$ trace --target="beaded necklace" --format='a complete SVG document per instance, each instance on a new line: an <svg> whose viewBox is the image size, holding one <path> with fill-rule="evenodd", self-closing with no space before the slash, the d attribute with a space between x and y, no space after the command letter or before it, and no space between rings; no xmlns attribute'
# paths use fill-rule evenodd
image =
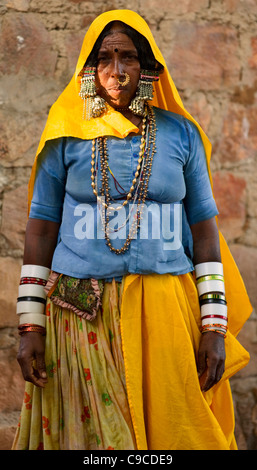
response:
<svg viewBox="0 0 257 470"><path fill-rule="evenodd" d="M93 139L92 144L91 169L91 185L94 193L101 205L103 213L104 228L106 243L111 251L117 254L122 254L127 251L131 242L139 228L143 209L148 189L149 180L151 173L153 158L156 151L156 124L155 115L152 107L147 106L145 115L142 124L142 134L138 162L136 172L129 191L126 198L119 207L112 207L111 200L108 174L109 170L108 158L107 137L100 137ZM109 225L110 213L121 209L129 203L133 198L133 208L137 204L136 212L130 227L128 235L122 248L118 249L113 247L110 238L110 234L111 230ZM96 181L97 170L96 159L96 144L97 144L100 157L100 167L102 184L100 190L100 196L99 198ZM125 224L133 211L129 210L129 217L125 220ZM148 140L146 143L146 133L148 130ZM120 228L125 225L124 223Z"/></svg>

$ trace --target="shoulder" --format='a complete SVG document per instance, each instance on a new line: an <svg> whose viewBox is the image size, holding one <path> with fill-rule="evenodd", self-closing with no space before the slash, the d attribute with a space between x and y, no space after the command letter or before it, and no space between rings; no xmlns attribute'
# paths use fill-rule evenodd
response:
<svg viewBox="0 0 257 470"><path fill-rule="evenodd" d="M44 146L41 152L40 156L41 160L46 158L49 159L58 157L59 159L63 159L67 153L70 154L78 152L78 151L91 148L92 144L92 140L84 140L76 137L68 136L70 137L63 136L65 137L60 137L52 139L46 141Z"/></svg>
<svg viewBox="0 0 257 470"><path fill-rule="evenodd" d="M158 107L153 106L153 109L157 118L160 119L167 121L174 122L181 122L183 123L184 118L185 120L184 116L175 113Z"/></svg>
<svg viewBox="0 0 257 470"><path fill-rule="evenodd" d="M65 138L61 137L57 137L59 138L48 139L46 140L42 149L39 155L39 159L43 161L47 159L56 158L56 156L58 156L62 155L65 144Z"/></svg>
<svg viewBox="0 0 257 470"><path fill-rule="evenodd" d="M173 112L156 107L153 107L156 117L157 120L168 123L178 125L176 126L186 127L192 131L194 131L199 132L197 127L192 121L188 119L184 116Z"/></svg>
<svg viewBox="0 0 257 470"><path fill-rule="evenodd" d="M67 145L80 145L92 143L92 139L87 140L76 137L70 136L60 136L62 137L57 137L52 139L46 140L44 147L44 148L49 149L58 149L63 148Z"/></svg>
<svg viewBox="0 0 257 470"><path fill-rule="evenodd" d="M156 120L158 129L162 129L165 131L171 130L173 131L175 130L180 133L181 137L185 139L186 138L189 142L190 147L195 142L202 143L202 141L199 130L196 124L192 121L186 118L185 116L168 111L157 107L153 107L156 116Z"/></svg>
<svg viewBox="0 0 257 470"><path fill-rule="evenodd" d="M175 128L184 132L190 133L193 132L198 132L198 130L194 123L192 122L182 115L169 111L157 107L153 107L154 112L156 117L157 125L161 125L162 126Z"/></svg>
<svg viewBox="0 0 257 470"><path fill-rule="evenodd" d="M154 112L156 117L156 123L158 130L163 135L167 134L182 139L180 140L190 147L191 147L192 141L199 132L197 126L191 121L182 115L169 111L161 109L162 108L153 107Z"/></svg>

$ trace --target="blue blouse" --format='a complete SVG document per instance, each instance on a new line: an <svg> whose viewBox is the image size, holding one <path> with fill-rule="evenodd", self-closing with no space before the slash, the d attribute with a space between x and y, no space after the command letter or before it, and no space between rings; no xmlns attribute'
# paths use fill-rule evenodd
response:
<svg viewBox="0 0 257 470"><path fill-rule="evenodd" d="M37 171L30 213L30 218L43 219L60 223L59 240L52 259L52 270L79 278L121 279L125 273L160 273L184 274L193 270L193 247L190 225L211 218L218 213L213 197L208 174L204 149L198 129L192 122L177 114L154 108L157 127L156 146L146 200L139 231L132 240L128 250L123 254L118 255L110 251L105 241L102 219L104 215L91 188L91 165L92 141L70 137L55 139L47 142L38 159ZM108 137L109 184L113 207L121 206L120 199L124 200L131 186L137 167L141 136L128 136L123 139ZM136 207L136 201L132 201L120 210L112 212L110 216L111 240L114 248L121 248L124 244ZM98 189L101 185L99 169L97 175Z"/></svg>

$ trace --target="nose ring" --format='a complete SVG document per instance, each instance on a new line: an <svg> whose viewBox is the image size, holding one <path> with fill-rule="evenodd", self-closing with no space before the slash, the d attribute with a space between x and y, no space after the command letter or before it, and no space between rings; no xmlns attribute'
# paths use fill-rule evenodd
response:
<svg viewBox="0 0 257 470"><path fill-rule="evenodd" d="M130 77L128 73L125 72L124 74L125 76L125 80L121 81L121 80L117 78L118 83L122 86L126 86L130 81Z"/></svg>

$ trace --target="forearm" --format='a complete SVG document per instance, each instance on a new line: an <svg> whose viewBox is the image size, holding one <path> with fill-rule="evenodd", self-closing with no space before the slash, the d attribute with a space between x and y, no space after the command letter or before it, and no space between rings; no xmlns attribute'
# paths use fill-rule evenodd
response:
<svg viewBox="0 0 257 470"><path fill-rule="evenodd" d="M197 368L202 391L207 391L220 380L224 372L225 362L225 354L224 337L226 332L227 316L223 298L225 291L220 292L219 287L219 299L217 304L217 282L221 285L225 283L214 280L206 281L210 283L206 291L211 298L206 302L214 302L212 303L204 304L203 295L199 295L201 313L202 333L198 351ZM201 263L206 266L206 273L211 264L212 268L215 261L219 265L221 262L219 239L219 234L215 218L196 224L190 228L193 236L194 250L194 256L193 260L197 271L197 265L201 266ZM211 283L213 283L213 293ZM212 299L216 295L216 300ZM206 306L208 310L203 310ZM217 274L216 271L211 274ZM198 284L203 286L204 283Z"/></svg>
<svg viewBox="0 0 257 470"><path fill-rule="evenodd" d="M191 225L191 230L193 238L193 248L194 254L193 259L194 265L201 263L213 261L221 262L220 248L219 239L219 235L218 228L216 223L215 218L202 222L200 222L192 226Z"/></svg>
<svg viewBox="0 0 257 470"><path fill-rule="evenodd" d="M55 222L48 221L36 219L29 219L27 224L26 231L25 240L24 255L23 264L30 264L48 267L51 268L52 259L55 248L56 247L59 229L59 224Z"/></svg>
<svg viewBox="0 0 257 470"><path fill-rule="evenodd" d="M45 387L47 380L44 353L45 315L40 309L43 304L42 300L45 299L43 284L38 284L31 280L27 281L19 285L19 301L17 305L22 305L19 314L20 318L19 323L19 328L21 336L21 340L17 358L20 365L25 380L32 382L35 386ZM54 222L35 219L29 219L27 224L26 231L23 265L33 265L31 266L22 266L30 273L34 275L27 274L28 278L39 277L46 282L47 278L47 273L43 275L45 270L41 267L47 268L51 268L53 254L57 243L59 228L59 224ZM31 302L31 310L27 308ZM34 366L34 361L36 361L36 369ZM35 311L35 305L37 306Z"/></svg>

